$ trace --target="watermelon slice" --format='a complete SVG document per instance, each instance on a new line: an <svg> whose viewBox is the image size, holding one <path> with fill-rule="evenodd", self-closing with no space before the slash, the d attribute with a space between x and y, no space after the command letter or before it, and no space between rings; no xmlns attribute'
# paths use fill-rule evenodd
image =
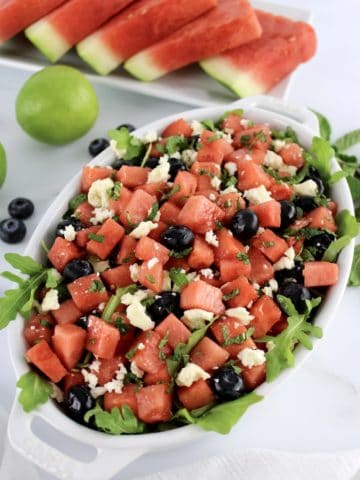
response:
<svg viewBox="0 0 360 480"><path fill-rule="evenodd" d="M229 88L242 97L263 93L268 91L300 64L307 61L315 54L316 46L316 36L312 27L304 22L295 22L283 17L277 16L257 10L257 15L263 30L263 37L248 44L228 51L220 55L209 58L200 62L201 67L211 76Z"/></svg>
<svg viewBox="0 0 360 480"><path fill-rule="evenodd" d="M73 46L89 35L110 18L131 3L134 0L93 0L90 2L87 0L71 0L30 26L25 30L25 34L32 43L47 57L54 63L60 58Z"/></svg>
<svg viewBox="0 0 360 480"><path fill-rule="evenodd" d="M143 81L150 81L189 64L249 42L261 36L261 27L254 11L247 0L219 0L218 6L151 47L130 58L125 64L125 69L134 76Z"/></svg>
<svg viewBox="0 0 360 480"><path fill-rule="evenodd" d="M49 0L45 1L33 0L0 0L0 44L11 38L28 26L64 3L65 0Z"/></svg>
<svg viewBox="0 0 360 480"><path fill-rule="evenodd" d="M80 43L77 48L79 55L99 73L105 75L115 69L126 59L162 39L208 10L216 6L218 0L198 0L194 2L190 0L178 0L174 2L167 0L140 0Z"/></svg>

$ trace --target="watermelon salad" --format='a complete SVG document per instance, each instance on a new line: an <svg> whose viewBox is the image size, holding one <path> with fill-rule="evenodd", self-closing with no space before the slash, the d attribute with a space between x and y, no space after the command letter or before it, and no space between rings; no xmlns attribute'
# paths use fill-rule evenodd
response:
<svg viewBox="0 0 360 480"><path fill-rule="evenodd" d="M167 0L55 0L44 2L25 2L21 0L8 0L0 6L0 45L24 29L26 37L51 61L56 62L75 45L79 57L100 75L107 75L122 65L127 72L141 81L152 81L193 63L199 63L204 71L239 96L253 95L267 92L300 65L313 57L316 50L316 34L309 24L253 8L248 0L181 0L174 2Z"/></svg>
<svg viewBox="0 0 360 480"><path fill-rule="evenodd" d="M338 281L337 255L346 244L354 219L348 211L338 212L329 190L331 152L326 152L324 141L316 137L310 150L303 149L291 127L280 132L245 118L241 109L224 113L220 119L188 122L180 118L159 133L150 131L141 138L134 136L126 126L108 132L116 161L110 166L87 165L83 168L80 192L69 202L69 208L57 225L53 242L46 248L48 265L41 265L30 258L9 254L5 257L16 268L29 275L29 281L19 280L11 273L7 277L20 283L19 290L7 292L8 300L0 299L1 311L10 311L15 303L26 320L23 334L26 344L25 357L31 368L17 383L21 390L19 400L27 412L53 397L66 414L79 423L109 434L136 433L161 431L192 423L208 430L227 433L250 405L262 399L256 388L264 382L271 382L286 368L294 365L294 350L303 346L311 349L311 337L321 337L321 328L316 325L316 313L330 286Z"/></svg>

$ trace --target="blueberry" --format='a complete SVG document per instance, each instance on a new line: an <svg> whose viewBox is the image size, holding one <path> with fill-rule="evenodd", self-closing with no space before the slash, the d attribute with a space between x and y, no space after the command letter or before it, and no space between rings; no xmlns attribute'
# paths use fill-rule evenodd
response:
<svg viewBox="0 0 360 480"><path fill-rule="evenodd" d="M8 212L11 217L19 219L26 219L28 218L33 214L34 210L34 204L28 199L19 197L11 201L9 205L8 206Z"/></svg>
<svg viewBox="0 0 360 480"><path fill-rule="evenodd" d="M145 166L152 169L157 167L159 164L159 158L153 157L149 157L149 159L147 161Z"/></svg>
<svg viewBox="0 0 360 480"><path fill-rule="evenodd" d="M301 263L297 262L296 262L294 267L291 269L285 269L279 270L275 272L275 279L278 283L280 285L284 284L288 282L298 283L302 284L304 280L303 275L303 267Z"/></svg>
<svg viewBox="0 0 360 480"><path fill-rule="evenodd" d="M211 380L213 391L215 392L216 396L225 401L237 399L246 393L244 384L243 379L241 375L235 372L234 368L230 367L223 367L216 370Z"/></svg>
<svg viewBox="0 0 360 480"><path fill-rule="evenodd" d="M69 262L65 267L63 272L63 276L66 282L72 282L78 278L92 274L94 271L92 266L89 261L76 259Z"/></svg>
<svg viewBox="0 0 360 480"><path fill-rule="evenodd" d="M13 218L9 218L0 222L0 239L7 243L11 243L12 244L20 242L23 240L26 234L26 227L23 221L19 219Z"/></svg>
<svg viewBox="0 0 360 480"><path fill-rule="evenodd" d="M69 389L66 395L65 400L65 407L68 414L72 419L79 423L84 423L84 415L95 406L95 401L91 396L89 388L85 386L81 385L75 385Z"/></svg>
<svg viewBox="0 0 360 480"><path fill-rule="evenodd" d="M259 227L259 221L257 216L252 210L248 209L244 209L236 213L232 219L230 225L230 229L236 238L242 241L246 241L255 235Z"/></svg>
<svg viewBox="0 0 360 480"><path fill-rule="evenodd" d="M79 320L77 320L76 325L80 327L85 330L89 329L88 328L89 321L89 317L86 315L79 317Z"/></svg>
<svg viewBox="0 0 360 480"><path fill-rule="evenodd" d="M172 313L179 318L182 318L183 312L180 307L180 297L179 293L173 292L163 292L155 297L155 301L147 309L147 310L153 320L157 323L161 322L164 319L171 313Z"/></svg>
<svg viewBox="0 0 360 480"><path fill-rule="evenodd" d="M171 226L164 231L161 236L162 242L166 247L177 252L180 252L192 246L194 239L194 234L191 229L184 226L173 225L175 226Z"/></svg>
<svg viewBox="0 0 360 480"><path fill-rule="evenodd" d="M170 158L169 160L170 168L169 172L170 176L170 181L174 181L175 178L179 170L183 171L187 169L186 168L184 161L181 159L174 158Z"/></svg>
<svg viewBox="0 0 360 480"><path fill-rule="evenodd" d="M295 206L300 209L305 213L309 212L313 210L318 207L318 206L313 197L307 196L297 198L294 202Z"/></svg>
<svg viewBox="0 0 360 480"><path fill-rule="evenodd" d="M131 124L126 123L124 124L119 125L116 129L119 130L122 128L126 128L129 132L132 132L136 130L136 127L135 126Z"/></svg>
<svg viewBox="0 0 360 480"><path fill-rule="evenodd" d="M189 148L194 149L196 149L197 144L200 138L200 136L198 135L193 135L188 138L188 140Z"/></svg>
<svg viewBox="0 0 360 480"><path fill-rule="evenodd" d="M326 232L314 236L309 239L306 239L304 243L304 247L310 250L310 253L314 256L315 260L321 260L325 252L331 243L334 241L335 237L333 234Z"/></svg>
<svg viewBox="0 0 360 480"><path fill-rule="evenodd" d="M112 168L116 170L118 170L124 165L128 164L128 162L126 162L122 159L116 159L112 164Z"/></svg>
<svg viewBox="0 0 360 480"><path fill-rule="evenodd" d="M80 222L81 221L73 217L71 217L66 219L59 222L56 228L56 236L64 237L66 227L71 226L73 227L76 232L86 227Z"/></svg>
<svg viewBox="0 0 360 480"><path fill-rule="evenodd" d="M89 153L91 157L95 157L105 150L105 149L109 147L110 144L108 139L104 138L99 138L94 140L90 143L90 144L88 148Z"/></svg>
<svg viewBox="0 0 360 480"><path fill-rule="evenodd" d="M281 210L281 222L280 229L284 229L286 228L295 220L296 216L296 208L293 202L284 200L282 200L281 202L280 200Z"/></svg>
<svg viewBox="0 0 360 480"><path fill-rule="evenodd" d="M278 294L290 299L299 313L304 313L306 306L305 300L310 300L311 296L310 292L307 288L302 285L298 283L289 282L282 285L278 291Z"/></svg>

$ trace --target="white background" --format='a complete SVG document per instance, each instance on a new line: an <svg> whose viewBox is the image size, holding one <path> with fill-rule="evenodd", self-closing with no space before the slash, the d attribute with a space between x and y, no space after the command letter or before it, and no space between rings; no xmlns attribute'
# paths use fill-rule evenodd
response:
<svg viewBox="0 0 360 480"><path fill-rule="evenodd" d="M260 404L254 406L228 437L210 436L199 444L145 457L130 465L121 475L122 480L189 462L223 451L245 447L262 447L307 452L332 451L360 447L360 314L360 290L348 289L334 321L325 333L325 337L304 368ZM188 107L102 87L96 88L102 110L97 125L85 138L67 147L55 148L36 143L24 135L16 123L14 109L16 94L28 75L0 67L0 139L5 145L9 160L9 171L5 186L0 191L0 218L5 217L7 203L16 196L30 197L36 204L36 213L28 223L29 235L45 210L67 180L88 160L87 147L90 140L103 135L108 129L127 121L139 126L170 113L179 112ZM316 58L298 70L293 81L289 97L290 102L309 106L326 114L333 124L334 138L354 128L360 128L360 30L359 23L360 5L358 0L289 0L282 3L313 9L314 23L320 41ZM15 393L15 378L8 357L6 333L0 332L0 403L9 410ZM0 253L24 250L26 240L15 248L0 243ZM0 295L7 286L4 280L0 280ZM43 473L41 480L53 478ZM0 269L4 270L5 264L0 259Z"/></svg>

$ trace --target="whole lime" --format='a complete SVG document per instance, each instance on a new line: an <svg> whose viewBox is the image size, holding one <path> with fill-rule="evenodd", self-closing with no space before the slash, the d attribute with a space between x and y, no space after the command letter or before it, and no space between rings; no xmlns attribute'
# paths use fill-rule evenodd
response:
<svg viewBox="0 0 360 480"><path fill-rule="evenodd" d="M89 131L95 122L98 115L99 108L96 94L90 83L82 73L71 67L59 65L47 67L33 75L26 81L19 93L16 102L16 114L18 122L25 132L35 139L45 143L59 145L71 142L79 138Z"/></svg>

